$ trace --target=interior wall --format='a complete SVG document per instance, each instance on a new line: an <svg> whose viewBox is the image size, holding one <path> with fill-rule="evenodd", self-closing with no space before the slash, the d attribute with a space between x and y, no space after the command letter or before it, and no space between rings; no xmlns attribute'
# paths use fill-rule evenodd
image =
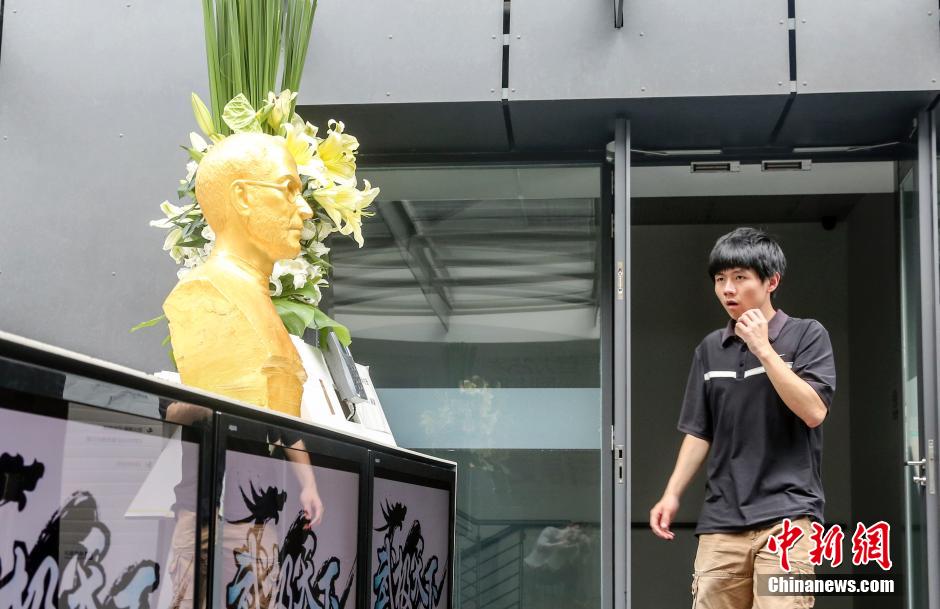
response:
<svg viewBox="0 0 940 609"><path fill-rule="evenodd" d="M633 426L631 458L633 481L633 606L638 609L687 606L696 542L692 528L678 528L676 541L668 543L652 536L647 523L648 511L661 495L673 467L682 434L675 429L692 354L696 345L708 332L723 325L728 317L715 299L706 271L707 256L716 238L734 228L732 225L635 226L632 233L633 323L633 362L632 379ZM762 227L778 237L788 259L788 268L776 304L792 316L818 319L830 333L836 360L838 386L830 415L824 425L825 437L823 480L827 498L826 521L847 524L852 520L852 440L850 343L848 266L849 262L850 224L841 221L831 230L825 230L820 223L772 223ZM704 477L701 471L684 494L676 521L694 526L704 497ZM817 608L851 607L851 598L817 599Z"/></svg>
<svg viewBox="0 0 940 609"><path fill-rule="evenodd" d="M901 346L898 224L897 207L892 196L863 197L848 218L849 229L848 258L853 262L848 268L850 306L848 312L852 364L848 386L853 414L850 429L854 441L851 447L852 474L851 483L852 511L854 521L870 525L880 520L888 521L892 528L891 550L897 573L905 573L903 523L904 468L900 460L903 419L901 408ZM902 607L902 596L883 598L859 596L855 598L855 609Z"/></svg>

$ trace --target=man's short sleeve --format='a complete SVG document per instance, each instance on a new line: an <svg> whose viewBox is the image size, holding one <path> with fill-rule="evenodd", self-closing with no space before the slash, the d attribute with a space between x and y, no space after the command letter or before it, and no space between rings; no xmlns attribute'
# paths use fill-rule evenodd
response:
<svg viewBox="0 0 940 609"><path fill-rule="evenodd" d="M696 349L689 374L679 420L677 427L679 431L692 435L707 441L711 441L713 434L711 415L708 407L705 383L705 367L700 354L700 350Z"/></svg>
<svg viewBox="0 0 940 609"><path fill-rule="evenodd" d="M810 320L809 324L801 339L794 358L793 371L816 391L828 409L831 405L836 386L836 372L832 348L828 332L818 321Z"/></svg>

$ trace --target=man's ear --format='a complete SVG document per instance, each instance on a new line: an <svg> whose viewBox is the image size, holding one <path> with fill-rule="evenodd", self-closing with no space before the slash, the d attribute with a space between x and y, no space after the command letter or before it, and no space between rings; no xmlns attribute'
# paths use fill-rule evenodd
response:
<svg viewBox="0 0 940 609"><path fill-rule="evenodd" d="M778 288L780 283L781 277L779 272L775 272L768 280L768 292L774 292Z"/></svg>
<svg viewBox="0 0 940 609"><path fill-rule="evenodd" d="M241 216L246 216L251 208L249 191L244 184L237 180L232 183L231 190L231 198L234 210Z"/></svg>

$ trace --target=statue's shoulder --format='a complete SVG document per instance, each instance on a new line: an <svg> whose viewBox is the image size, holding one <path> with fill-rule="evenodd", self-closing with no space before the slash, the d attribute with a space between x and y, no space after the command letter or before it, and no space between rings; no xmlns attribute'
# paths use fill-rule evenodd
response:
<svg viewBox="0 0 940 609"><path fill-rule="evenodd" d="M237 308L231 298L226 294L227 290L213 277L201 268L192 271L177 284L168 296L164 304L164 310L171 319L173 311L201 311L226 315L234 312Z"/></svg>

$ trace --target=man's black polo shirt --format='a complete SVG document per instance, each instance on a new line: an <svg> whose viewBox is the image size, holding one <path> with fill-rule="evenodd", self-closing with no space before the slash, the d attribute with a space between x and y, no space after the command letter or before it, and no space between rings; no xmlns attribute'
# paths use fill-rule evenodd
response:
<svg viewBox="0 0 940 609"><path fill-rule="evenodd" d="M776 392L759 361L734 333L734 323L732 319L726 328L712 332L696 347L678 426L679 430L710 442L705 500L695 534L749 529L781 518L806 515L823 523L824 495L821 478L821 465L823 438L821 426L811 429L787 407ZM834 359L828 333L817 320L790 318L779 309L767 324L771 345L793 371L815 389L828 409L831 404L836 382Z"/></svg>

